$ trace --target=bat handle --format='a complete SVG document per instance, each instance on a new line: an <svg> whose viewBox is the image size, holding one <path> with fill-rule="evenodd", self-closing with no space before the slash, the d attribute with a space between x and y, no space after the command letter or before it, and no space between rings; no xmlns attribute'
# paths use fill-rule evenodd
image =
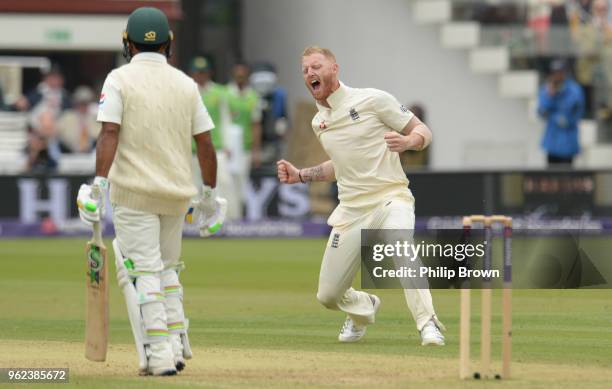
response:
<svg viewBox="0 0 612 389"><path fill-rule="evenodd" d="M102 221L98 222L94 222L93 225L93 239L96 243L101 244L102 242L102 234L101 227L100 225ZM94 184L91 188L92 199L93 198L99 201L100 202L105 200L101 198L101 193L102 193L99 186L95 185Z"/></svg>
<svg viewBox="0 0 612 389"><path fill-rule="evenodd" d="M102 242L102 233L101 222L94 222L93 225L93 241L99 244Z"/></svg>

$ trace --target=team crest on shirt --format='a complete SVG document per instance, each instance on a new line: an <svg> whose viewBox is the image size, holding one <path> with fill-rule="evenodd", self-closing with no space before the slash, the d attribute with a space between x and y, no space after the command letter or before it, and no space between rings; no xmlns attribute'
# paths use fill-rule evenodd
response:
<svg viewBox="0 0 612 389"><path fill-rule="evenodd" d="M401 106L400 104L400 109L402 112L407 113L409 110L409 108L402 104Z"/></svg>
<svg viewBox="0 0 612 389"><path fill-rule="evenodd" d="M322 120L319 125L320 130L321 129L326 129L327 127L327 123L326 125L325 120Z"/></svg>
<svg viewBox="0 0 612 389"><path fill-rule="evenodd" d="M349 114L352 120L355 121L359 119L359 114L356 110L355 108L351 108L349 112Z"/></svg>
<svg viewBox="0 0 612 389"><path fill-rule="evenodd" d="M106 95L103 93L101 93L99 100L99 105L102 105L105 101Z"/></svg>

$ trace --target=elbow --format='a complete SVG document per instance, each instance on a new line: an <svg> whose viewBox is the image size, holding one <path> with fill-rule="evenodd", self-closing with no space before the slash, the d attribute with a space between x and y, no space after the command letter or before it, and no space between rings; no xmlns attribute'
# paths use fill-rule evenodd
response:
<svg viewBox="0 0 612 389"><path fill-rule="evenodd" d="M118 124L106 122L102 124L99 137L102 138L113 139L117 139L119 135L119 131L120 127Z"/></svg>
<svg viewBox="0 0 612 389"><path fill-rule="evenodd" d="M425 125L422 125L417 127L414 131L422 138L422 142L420 148L419 146L419 150L423 150L428 147L431 143L433 138L433 135L430 129Z"/></svg>

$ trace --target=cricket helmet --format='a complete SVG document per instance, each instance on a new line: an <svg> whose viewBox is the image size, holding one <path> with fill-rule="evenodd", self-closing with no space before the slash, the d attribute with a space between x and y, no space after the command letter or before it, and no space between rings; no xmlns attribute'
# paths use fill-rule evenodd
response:
<svg viewBox="0 0 612 389"><path fill-rule="evenodd" d="M132 12L129 17L126 28L123 34L124 51L127 50L128 41L145 45L160 45L168 42L170 48L170 42L174 39L173 34L170 29L168 20L165 14L159 9L152 7L140 7ZM171 55L168 49L167 56Z"/></svg>
<svg viewBox="0 0 612 389"><path fill-rule="evenodd" d="M201 56L197 56L192 59L189 67L191 72L208 72L212 70L212 68L211 64L206 58L206 57Z"/></svg>

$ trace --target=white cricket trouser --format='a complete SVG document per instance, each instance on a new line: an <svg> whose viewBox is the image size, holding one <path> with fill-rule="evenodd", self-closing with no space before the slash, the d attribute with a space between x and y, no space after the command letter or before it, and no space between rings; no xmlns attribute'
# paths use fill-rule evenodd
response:
<svg viewBox="0 0 612 389"><path fill-rule="evenodd" d="M321 304L330 309L340 310L346 313L358 324L371 324L374 320L374 311L372 302L367 293L353 289L351 285L360 267L361 241L361 229L414 229L415 222L414 211L414 201L402 198L388 199L377 208L348 226L336 227L332 229L321 265L317 298ZM419 331L435 314L430 289L404 289L405 299Z"/></svg>
<svg viewBox="0 0 612 389"><path fill-rule="evenodd" d="M113 204L113 219L117 240L123 256L130 259L134 267L133 271L136 276L135 286L141 302L141 310L145 327L149 339L167 340L168 333L179 333L184 330L184 312L182 302L182 288L178 276L184 215L157 215Z"/></svg>

